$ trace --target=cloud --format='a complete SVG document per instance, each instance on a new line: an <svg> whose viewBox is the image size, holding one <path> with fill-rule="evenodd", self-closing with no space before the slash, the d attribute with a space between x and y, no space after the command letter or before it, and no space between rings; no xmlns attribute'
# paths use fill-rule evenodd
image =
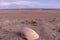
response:
<svg viewBox="0 0 60 40"><path fill-rule="evenodd" d="M12 3L6 2L0 2L0 6L7 6L11 4Z"/></svg>
<svg viewBox="0 0 60 40"><path fill-rule="evenodd" d="M12 4L23 5L25 4L26 5L33 3L34 2L26 1L20 1L18 2L12 2Z"/></svg>
<svg viewBox="0 0 60 40"><path fill-rule="evenodd" d="M13 8L60 8L60 6L57 4L54 5L50 3L40 3L42 2L38 3L40 2L28 1L17 1L13 2L0 2L0 9Z"/></svg>
<svg viewBox="0 0 60 40"><path fill-rule="evenodd" d="M25 1L18 1L20 2L17 1L15 2L0 2L0 8L31 8L36 6L37 4L38 6L37 2Z"/></svg>

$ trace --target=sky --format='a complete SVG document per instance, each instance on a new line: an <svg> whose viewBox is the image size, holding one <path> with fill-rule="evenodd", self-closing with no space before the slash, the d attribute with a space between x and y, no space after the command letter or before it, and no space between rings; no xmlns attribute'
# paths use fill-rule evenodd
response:
<svg viewBox="0 0 60 40"><path fill-rule="evenodd" d="M0 9L13 9L18 8L16 9L23 8L56 8L60 9L60 0L0 0Z"/></svg>

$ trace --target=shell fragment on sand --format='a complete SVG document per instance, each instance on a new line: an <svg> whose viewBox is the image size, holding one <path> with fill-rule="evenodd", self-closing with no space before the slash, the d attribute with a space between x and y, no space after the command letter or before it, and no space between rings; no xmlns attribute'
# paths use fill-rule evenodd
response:
<svg viewBox="0 0 60 40"><path fill-rule="evenodd" d="M34 40L39 38L39 35L32 29L28 27L22 27L21 30L21 32L25 34L27 39L30 40Z"/></svg>

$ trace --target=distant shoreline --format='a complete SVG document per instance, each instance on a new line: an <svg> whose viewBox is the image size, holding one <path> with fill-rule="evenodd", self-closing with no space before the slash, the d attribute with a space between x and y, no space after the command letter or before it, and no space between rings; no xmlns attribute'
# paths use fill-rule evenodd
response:
<svg viewBox="0 0 60 40"><path fill-rule="evenodd" d="M60 10L60 9L56 9L48 8L23 8L21 9L0 9L1 10Z"/></svg>

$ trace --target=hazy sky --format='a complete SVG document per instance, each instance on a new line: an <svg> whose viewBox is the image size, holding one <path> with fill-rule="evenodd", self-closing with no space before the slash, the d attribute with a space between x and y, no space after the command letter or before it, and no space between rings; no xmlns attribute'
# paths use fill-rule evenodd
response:
<svg viewBox="0 0 60 40"><path fill-rule="evenodd" d="M0 0L0 9L4 9L17 8L60 8L60 0Z"/></svg>

